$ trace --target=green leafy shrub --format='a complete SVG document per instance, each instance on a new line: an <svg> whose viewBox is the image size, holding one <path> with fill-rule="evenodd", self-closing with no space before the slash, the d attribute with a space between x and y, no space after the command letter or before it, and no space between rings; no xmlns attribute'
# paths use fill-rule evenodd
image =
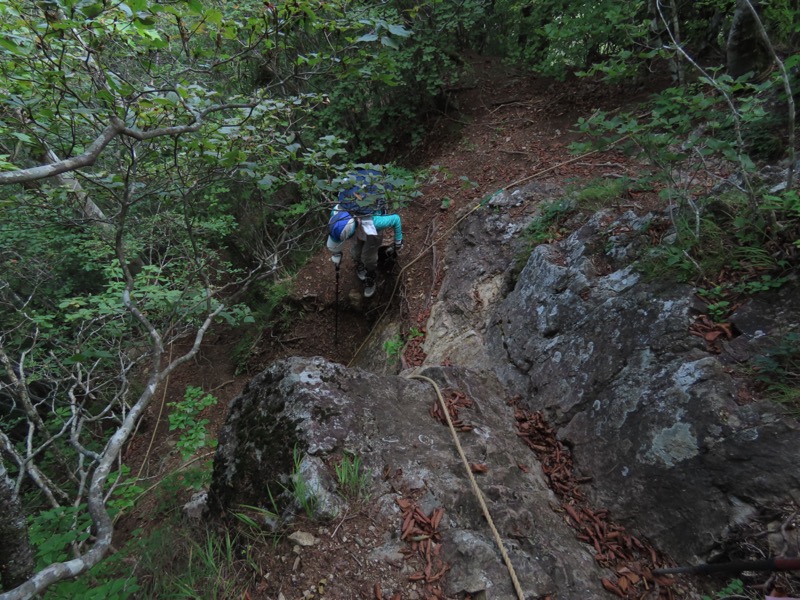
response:
<svg viewBox="0 0 800 600"><path fill-rule="evenodd" d="M180 431L180 436L177 442L177 447L181 453L184 460L188 460L199 450L207 446L216 447L217 440L211 439L205 426L211 421L198 417L205 409L218 403L218 399L210 394L204 393L202 389L194 386L188 386L185 392L184 399L178 402L167 403L173 410L169 415L170 431Z"/></svg>
<svg viewBox="0 0 800 600"><path fill-rule="evenodd" d="M612 0L591 1L583 0L568 2L564 0L533 4L509 0L498 0L494 5L489 27L491 32L486 44L490 49L514 62L553 76L563 78L567 73L587 67L603 58L628 52L637 40L647 35L646 6L642 0L621 4Z"/></svg>
<svg viewBox="0 0 800 600"><path fill-rule="evenodd" d="M84 504L77 507L60 507L40 512L29 519L29 534L31 543L36 550L36 568L40 569L54 562L66 561L72 558L72 549L87 541L91 534L91 520ZM56 600L70 600L75 598L125 600L135 595L140 589L137 578L120 570L121 562L119 558L112 557L94 567L78 579L59 583L49 588L47 597Z"/></svg>

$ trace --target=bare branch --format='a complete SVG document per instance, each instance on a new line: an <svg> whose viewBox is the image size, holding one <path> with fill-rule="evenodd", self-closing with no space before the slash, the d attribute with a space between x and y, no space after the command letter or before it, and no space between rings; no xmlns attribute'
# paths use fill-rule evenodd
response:
<svg viewBox="0 0 800 600"><path fill-rule="evenodd" d="M60 506L59 501L55 498L54 491L57 491L62 498L67 499L66 494L54 485L52 481L48 478L32 463L26 465L24 459L19 456L8 437L0 430L0 448L16 462L20 470L20 474L27 474L39 488L47 499L52 508Z"/></svg>
<svg viewBox="0 0 800 600"><path fill-rule="evenodd" d="M695 69L704 76L709 83L720 93L731 111L737 143L736 148L736 153L742 176L747 192L751 207L754 211L758 211L758 202L744 161L743 148L745 147L741 125L741 116L729 91L691 57L675 38L661 9L660 0L656 0L656 6L663 23L676 51Z"/></svg>
<svg viewBox="0 0 800 600"><path fill-rule="evenodd" d="M795 141L795 107L793 93L790 80L784 64L780 59L772 43L755 7L750 0L744 0L755 22L761 36L780 71L785 93L787 98L788 124L788 147L790 160L787 172L786 185L787 190L792 189L796 158Z"/></svg>

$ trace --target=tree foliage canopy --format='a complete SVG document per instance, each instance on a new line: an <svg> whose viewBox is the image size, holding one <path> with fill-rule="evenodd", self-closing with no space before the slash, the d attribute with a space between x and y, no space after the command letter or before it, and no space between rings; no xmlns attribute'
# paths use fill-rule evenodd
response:
<svg viewBox="0 0 800 600"><path fill-rule="evenodd" d="M774 0L759 7L748 0L565 1L473 0L391 1L289 0L276 2L201 0L0 0L0 421L0 503L13 527L0 529L0 582L6 598L28 597L98 564L110 547L112 527L109 511L126 477L119 453L158 387L172 370L196 354L206 332L218 322L241 323L252 318L241 294L260 280L281 278L317 243L340 176L366 162L386 173L400 203L414 192L413 176L391 164L374 165L394 153L410 151L424 138L426 116L444 107L448 90L468 67L467 52L491 52L516 65L559 77L578 71L617 79L641 76L658 61L668 61L682 85L687 70L705 65L700 78L657 105L650 123L602 115L581 126L611 140L630 136L669 172L682 156L670 154L681 136L692 136L695 115L712 115L720 133L688 145L705 158L716 152L752 172L746 131L766 117L767 93L780 90L786 103L797 88L798 15L795 2ZM729 58L735 30L748 23L749 41L761 49L769 69L778 62L783 70L764 83L716 76ZM72 528L59 547L38 548L40 564L27 548L23 512L34 517L35 532L71 517ZM750 189L751 204L765 223L776 214L797 216L796 195L759 197ZM191 349L176 358L166 351L177 339Z"/></svg>

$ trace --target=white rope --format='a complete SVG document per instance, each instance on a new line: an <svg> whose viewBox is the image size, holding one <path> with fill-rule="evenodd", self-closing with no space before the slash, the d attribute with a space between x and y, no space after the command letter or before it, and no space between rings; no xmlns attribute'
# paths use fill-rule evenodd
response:
<svg viewBox="0 0 800 600"><path fill-rule="evenodd" d="M525 600L525 597L507 551L492 519L482 493L473 474L454 427L447 407L438 385L435 381L428 377L422 375L410 374L407 378L424 380L430 383L434 388L459 454L465 467L471 483L474 492L479 501L485 518L493 534L496 543L499 549L512 580L517 596L519 600Z"/></svg>

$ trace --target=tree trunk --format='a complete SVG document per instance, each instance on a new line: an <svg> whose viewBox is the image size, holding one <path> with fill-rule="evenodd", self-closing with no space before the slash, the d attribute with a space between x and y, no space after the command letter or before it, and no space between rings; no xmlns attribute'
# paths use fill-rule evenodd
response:
<svg viewBox="0 0 800 600"><path fill-rule="evenodd" d="M736 7L727 41L727 70L729 75L734 78L738 78L748 73L752 73L751 79L759 79L769 68L772 62L772 58L767 47L764 42L756 21L751 12L747 0L737 0ZM752 4L758 11L758 3L754 0Z"/></svg>
<svg viewBox="0 0 800 600"><path fill-rule="evenodd" d="M24 582L33 574L34 564L34 558L28 535L26 519L18 498L14 491L14 486L5 468L2 457L0 455L0 590L11 590Z"/></svg>

